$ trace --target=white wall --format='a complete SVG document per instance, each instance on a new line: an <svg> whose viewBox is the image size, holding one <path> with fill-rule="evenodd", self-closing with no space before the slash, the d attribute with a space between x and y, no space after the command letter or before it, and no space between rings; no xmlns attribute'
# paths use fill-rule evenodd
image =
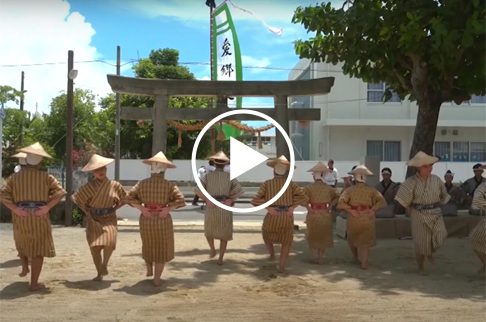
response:
<svg viewBox="0 0 486 322"><path fill-rule="evenodd" d="M121 180L141 180L150 176L150 167L144 164L139 160L121 160L120 165L121 165L120 174ZM440 176L442 178L447 170L451 170L455 175L455 182L464 181L473 176L472 167L475 163L444 163L437 163L434 167L433 173ZM194 178L189 160L176 160L173 162L178 168L166 170L166 179L177 181L194 181ZM240 176L238 179L243 182L262 182L273 177L272 169L267 166L263 163ZM300 182L311 181L311 174L306 171L313 167L317 161L296 161L297 168L294 172L293 180ZM381 162L380 168L389 167L392 171L394 180L399 182L404 180L407 168L404 162ZM346 176L346 174L354 165L358 165L360 161L337 161L335 158L335 167L338 169L340 177ZM108 177L114 178L114 164L108 165ZM197 167L207 164L207 160L197 160Z"/></svg>

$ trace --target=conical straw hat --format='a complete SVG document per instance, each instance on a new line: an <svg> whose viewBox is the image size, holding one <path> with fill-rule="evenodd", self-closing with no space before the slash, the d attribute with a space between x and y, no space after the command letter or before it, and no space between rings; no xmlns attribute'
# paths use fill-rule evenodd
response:
<svg viewBox="0 0 486 322"><path fill-rule="evenodd" d="M96 170L106 166L110 164L114 161L114 159L108 158L103 157L97 154L93 154L89 161L84 167L82 170L84 172L88 172Z"/></svg>
<svg viewBox="0 0 486 322"><path fill-rule="evenodd" d="M372 176L373 174L367 167L363 165L360 165L355 168L355 169L348 173L349 174L355 175L358 174L368 176Z"/></svg>
<svg viewBox="0 0 486 322"><path fill-rule="evenodd" d="M12 155L12 159L13 158L25 159L27 156L27 154L22 152L20 152L14 155Z"/></svg>
<svg viewBox="0 0 486 322"><path fill-rule="evenodd" d="M308 172L316 172L323 173L330 172L330 169L323 163L319 161L315 166L307 171Z"/></svg>
<svg viewBox="0 0 486 322"><path fill-rule="evenodd" d="M176 166L168 160L162 151L159 152L151 158L143 161L144 164L151 165L151 164L156 162L161 163L167 165L167 168L176 168Z"/></svg>
<svg viewBox="0 0 486 322"><path fill-rule="evenodd" d="M409 166L416 167L421 167L427 165L431 165L439 161L439 158L432 156L429 155L421 151L419 151L414 157L407 162L408 167Z"/></svg>
<svg viewBox="0 0 486 322"><path fill-rule="evenodd" d="M209 160L211 160L215 162L216 164L225 165L230 163L230 160L223 151L219 151L219 152L209 158Z"/></svg>
<svg viewBox="0 0 486 322"><path fill-rule="evenodd" d="M284 155L281 155L280 157L273 159L267 162L267 166L274 168L278 164L283 165L287 167L287 169L290 169L290 163ZM294 170L296 167L297 166L294 166Z"/></svg>
<svg viewBox="0 0 486 322"><path fill-rule="evenodd" d="M26 153L27 154L31 154L39 156L48 158L52 158L44 149L40 143L38 142L35 143L29 146L18 150L20 152Z"/></svg>

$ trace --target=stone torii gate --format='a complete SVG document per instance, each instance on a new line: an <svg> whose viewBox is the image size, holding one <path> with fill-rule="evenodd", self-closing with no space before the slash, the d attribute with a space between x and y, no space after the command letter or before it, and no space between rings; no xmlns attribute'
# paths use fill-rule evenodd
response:
<svg viewBox="0 0 486 322"><path fill-rule="evenodd" d="M155 101L153 108L121 107L121 119L128 120L153 120L153 133L152 154L162 151L166 152L168 120L201 120L208 121L226 112L234 110L230 108L225 104L220 104L215 108L202 109L182 108L169 108L169 96L214 97L274 97L275 108L250 108L271 117L278 122L289 135L289 121L317 121L321 119L321 109L313 109L289 108L288 97L316 96L328 94L334 84L334 77L330 77L307 80L279 81L215 81L148 79L119 76L109 74L107 79L114 93L128 94L153 97ZM277 129L276 136L277 155L285 155L289 160L290 156L288 147L284 138ZM239 114L224 119L231 120L262 120L257 116L246 114Z"/></svg>

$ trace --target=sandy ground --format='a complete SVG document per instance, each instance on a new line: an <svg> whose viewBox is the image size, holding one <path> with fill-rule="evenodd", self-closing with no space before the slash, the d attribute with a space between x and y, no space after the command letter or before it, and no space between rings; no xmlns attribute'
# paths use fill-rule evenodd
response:
<svg viewBox="0 0 486 322"><path fill-rule="evenodd" d="M225 266L219 268L213 260L209 260L207 247L201 227L176 227L176 258L166 268L164 285L156 290L145 277L145 267L140 256L141 243L137 227L120 227L118 247L111 261L110 274L104 282L93 282L94 270L82 228L53 228L57 257L46 260L41 278L51 289L37 293L27 292L28 279L17 277L20 270L13 243L11 225L1 224L0 316L1 321L169 321L173 322L194 321L335 321L485 321L485 279L476 273L479 264L472 251L468 240L449 239L438 255L436 266L431 268L429 276L424 277L416 275L411 241L389 240L380 242L373 251L369 271L363 271L349 262L349 253L345 242L337 237L335 248L328 252L326 263L321 266L310 263L303 231L296 232L289 267L291 274L287 276L277 274L275 263L268 261L259 228L235 228L234 240L229 245Z"/></svg>

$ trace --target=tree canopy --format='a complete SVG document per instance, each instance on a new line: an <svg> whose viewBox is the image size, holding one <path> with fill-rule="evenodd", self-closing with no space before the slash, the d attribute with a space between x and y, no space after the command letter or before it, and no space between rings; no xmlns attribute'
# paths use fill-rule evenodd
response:
<svg viewBox="0 0 486 322"><path fill-rule="evenodd" d="M386 103L395 91L403 101L407 96L412 101L416 100L419 106L417 121L411 152L411 156L420 150L432 155L440 107L443 102L452 101L458 104L469 100L472 94L484 96L486 79L485 42L485 0L465 0L354 0L345 2L342 8L333 8L330 2L314 6L296 8L292 21L296 24L302 24L307 31L316 34L307 40L299 40L295 42L296 53L302 58L308 58L316 62L323 62L335 64L342 63L344 74L362 79L366 82L373 83L384 82L387 86L383 99Z"/></svg>

